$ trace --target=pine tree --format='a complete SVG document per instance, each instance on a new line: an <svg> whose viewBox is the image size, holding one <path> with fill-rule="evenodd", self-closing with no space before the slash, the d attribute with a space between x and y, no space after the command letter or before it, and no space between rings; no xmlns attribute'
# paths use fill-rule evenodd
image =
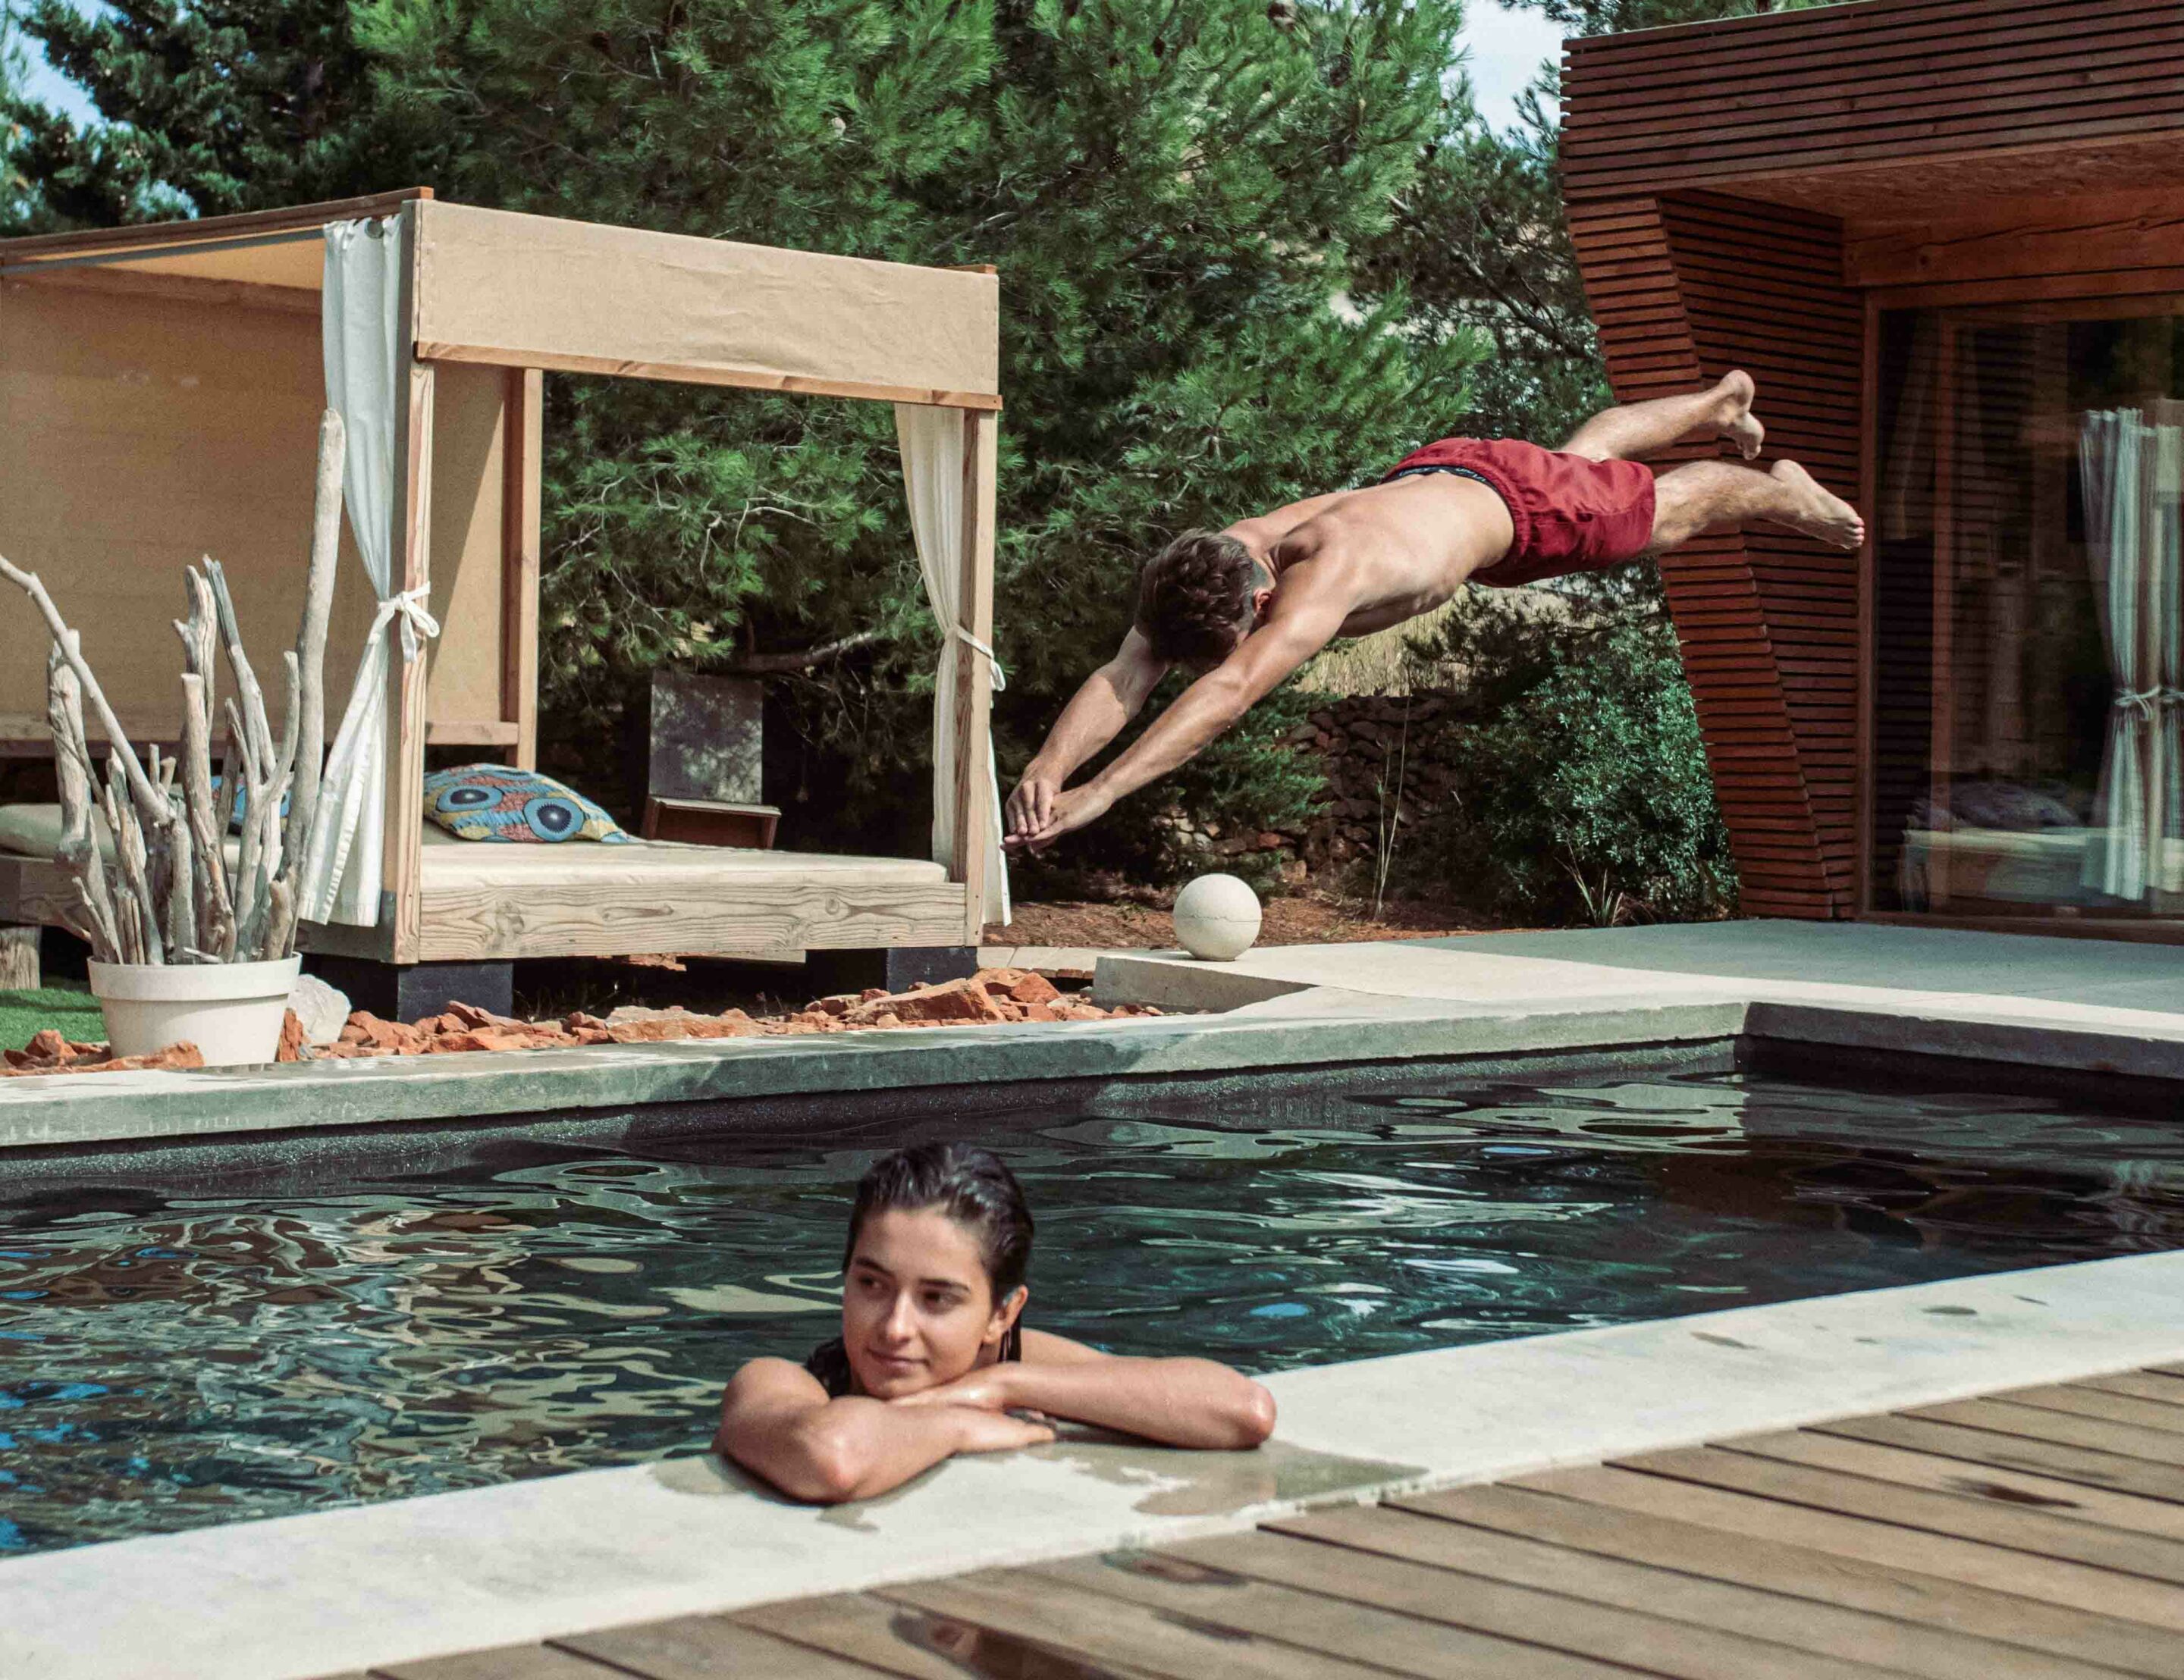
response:
<svg viewBox="0 0 2184 1680"><path fill-rule="evenodd" d="M414 184L415 153L379 120L367 58L354 36L348 0L125 0L89 11L67 0L32 0L19 12L22 32L42 45L47 61L88 92L103 121L85 129L63 114L18 100L27 172L37 181L46 216L58 225L95 225L268 208Z"/></svg>

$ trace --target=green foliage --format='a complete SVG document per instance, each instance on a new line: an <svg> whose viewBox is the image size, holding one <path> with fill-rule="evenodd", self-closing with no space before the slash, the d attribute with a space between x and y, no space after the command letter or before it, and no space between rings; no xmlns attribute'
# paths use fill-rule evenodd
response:
<svg viewBox="0 0 2184 1680"><path fill-rule="evenodd" d="M1424 150L1417 176L1396 199L1390 225L1367 248L1361 263L1361 286L1400 289L1410 301L1407 330L1422 338L1474 334L1491 344L1494 353L1475 370L1465 429L1487 436L1515 436L1552 444L1612 400L1563 212L1557 173L1557 135L1546 103L1553 85L1551 69L1519 99L1518 124L1506 135L1490 131L1463 103L1449 107L1443 125Z"/></svg>
<svg viewBox="0 0 2184 1680"><path fill-rule="evenodd" d="M42 44L47 61L88 91L103 120L86 130L63 114L19 98L1 112L21 126L21 168L36 185L36 203L17 207L16 228L110 225L193 214L209 215L292 203L412 184L413 149L378 117L365 55L353 37L348 0L121 0L92 9L69 0L30 0L17 11L22 33Z"/></svg>
<svg viewBox="0 0 2184 1680"><path fill-rule="evenodd" d="M1663 615L1646 608L1580 607L1574 623L1530 617L1476 590L1478 610L1451 620L1439 653L1479 674L1438 753L1458 769L1452 797L1423 815L1401 869L1410 886L1450 893L1493 913L1532 920L1605 922L1636 916L1681 921L1721 914L1734 903L1735 876L1708 770L1693 702L1679 664L1674 633Z"/></svg>

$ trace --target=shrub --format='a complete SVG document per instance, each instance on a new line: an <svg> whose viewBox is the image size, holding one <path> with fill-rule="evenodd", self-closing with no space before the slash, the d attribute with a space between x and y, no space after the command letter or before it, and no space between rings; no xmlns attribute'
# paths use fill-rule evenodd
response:
<svg viewBox="0 0 2184 1680"><path fill-rule="evenodd" d="M1440 654L1466 665L1473 680L1439 750L1457 767L1452 794L1422 815L1398 876L1408 888L1445 891L1488 912L1519 920L1604 923L1637 917L1689 921L1725 914L1733 907L1736 887L1726 832L1714 799L1693 703L1666 616L1652 606L1582 606L1568 625L1524 618L1488 597L1450 623Z"/></svg>

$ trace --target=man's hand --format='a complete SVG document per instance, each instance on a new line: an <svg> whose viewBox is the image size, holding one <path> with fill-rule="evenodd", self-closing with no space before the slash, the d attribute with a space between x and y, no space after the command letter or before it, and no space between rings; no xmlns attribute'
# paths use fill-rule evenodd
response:
<svg viewBox="0 0 2184 1680"><path fill-rule="evenodd" d="M1093 782L1052 794L1044 825L1029 832L1011 833L1004 843L1011 848L1040 852L1067 833L1095 821L1111 808L1114 799Z"/></svg>
<svg viewBox="0 0 2184 1680"><path fill-rule="evenodd" d="M1061 789L1063 777L1034 762L1027 768L1022 780L1006 804L1006 831L1011 838L1035 835L1050 820L1054 802Z"/></svg>

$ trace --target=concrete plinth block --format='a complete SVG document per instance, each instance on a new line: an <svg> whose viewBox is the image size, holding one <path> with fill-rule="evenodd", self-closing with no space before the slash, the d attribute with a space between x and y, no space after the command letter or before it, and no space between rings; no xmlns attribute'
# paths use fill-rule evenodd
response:
<svg viewBox="0 0 2184 1680"><path fill-rule="evenodd" d="M364 959L310 953L305 959L305 970L348 996L352 1007L390 1020L413 1021L446 1012L453 1003L461 1002L501 1015L513 1013L513 964L507 962L456 962L396 965Z"/></svg>
<svg viewBox="0 0 2184 1680"><path fill-rule="evenodd" d="M978 971L978 950L973 946L812 950L808 955L804 976L813 997L879 987L893 993L918 986L969 977Z"/></svg>

